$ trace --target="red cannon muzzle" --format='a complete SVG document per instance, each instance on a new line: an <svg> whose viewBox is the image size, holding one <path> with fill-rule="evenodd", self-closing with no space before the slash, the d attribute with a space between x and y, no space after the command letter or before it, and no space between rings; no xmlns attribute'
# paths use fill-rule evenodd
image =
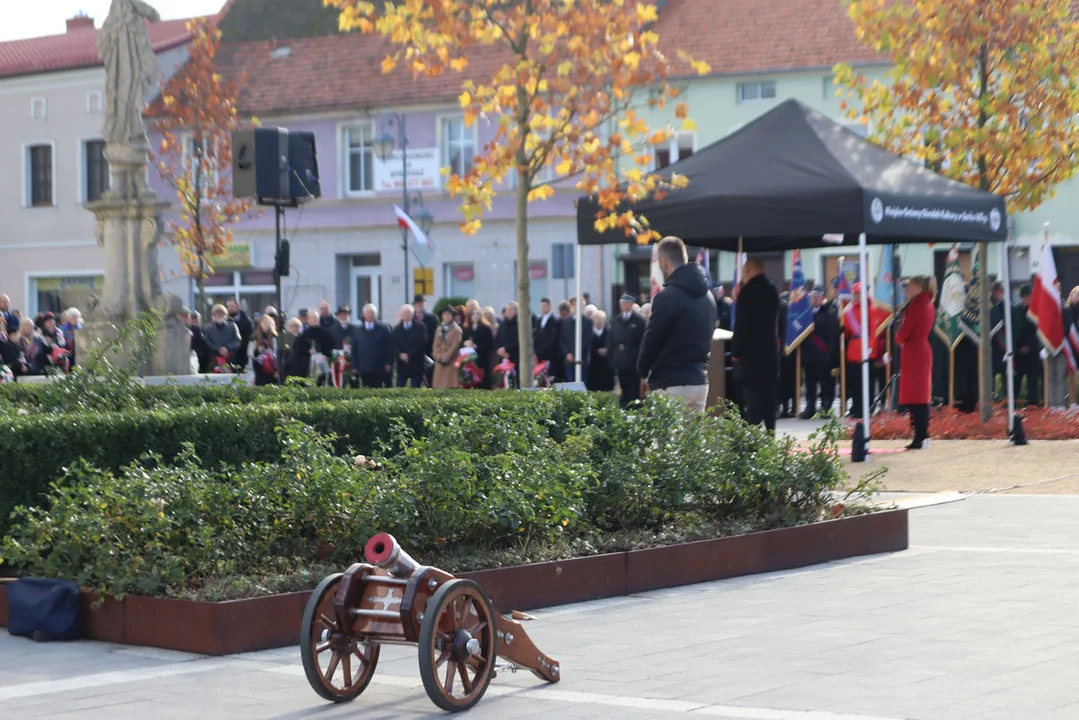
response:
<svg viewBox="0 0 1079 720"><path fill-rule="evenodd" d="M419 567L418 563L402 550L399 544L393 536L387 533L379 533L370 538L365 547L365 556L368 562L378 567L389 570L391 574L397 577L408 577Z"/></svg>

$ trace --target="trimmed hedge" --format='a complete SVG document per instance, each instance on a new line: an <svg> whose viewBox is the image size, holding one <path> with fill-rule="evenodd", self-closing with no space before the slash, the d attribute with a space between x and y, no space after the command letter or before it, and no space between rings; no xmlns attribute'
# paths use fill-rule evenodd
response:
<svg viewBox="0 0 1079 720"><path fill-rule="evenodd" d="M273 461L281 455L275 429L288 420L299 420L321 433L338 435L337 450L373 454L380 441L390 441L393 422L398 419L418 434L424 434L424 417L448 412L466 416L488 417L493 421L527 410L543 413L548 419L549 433L557 441L571 416L584 410L608 407L616 401L612 396L564 392L516 393L385 391L352 394L338 389L290 388L140 388L137 401L153 406L155 397L181 398L190 405L161 409L112 412L37 413L12 417L6 429L0 460L0 537L8 530L10 511L17 505L38 505L51 483L63 477L64 470L80 459L105 470L117 470L150 451L170 460L180 453L185 442L193 443L200 459L207 466Z"/></svg>

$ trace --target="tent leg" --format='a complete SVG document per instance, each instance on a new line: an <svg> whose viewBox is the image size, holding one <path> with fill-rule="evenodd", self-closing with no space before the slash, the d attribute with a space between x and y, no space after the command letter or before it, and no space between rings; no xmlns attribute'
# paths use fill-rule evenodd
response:
<svg viewBox="0 0 1079 720"><path fill-rule="evenodd" d="M582 245L578 242L575 249L576 255L575 261L576 291L575 345L574 355L575 363L575 382L580 383L582 379L583 363L582 353L583 317L584 308L582 290Z"/></svg>
<svg viewBox="0 0 1079 720"><path fill-rule="evenodd" d="M1005 241L1002 245L1002 254L1001 263L1002 277L1005 288L1004 308L1005 338L1005 379L1007 399L1007 416L1009 437L1014 432L1015 414L1015 407L1013 363L1013 334L1011 304L1010 249L1010 243Z"/></svg>
<svg viewBox="0 0 1079 720"><path fill-rule="evenodd" d="M869 382L869 344L871 328L869 321L868 296L869 290L866 269L868 265L868 253L865 232L859 235L859 252L860 264L863 286L860 296L860 311L862 332L861 351L862 418L864 425L866 448L866 453L868 456L871 434Z"/></svg>

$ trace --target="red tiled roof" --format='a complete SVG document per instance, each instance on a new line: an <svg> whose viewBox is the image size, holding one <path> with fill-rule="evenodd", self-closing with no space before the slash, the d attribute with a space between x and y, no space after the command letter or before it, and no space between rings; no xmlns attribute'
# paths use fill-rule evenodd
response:
<svg viewBox="0 0 1079 720"><path fill-rule="evenodd" d="M887 63L886 59L858 41L842 0L667 0L655 28L665 53L673 60L677 49L686 50L694 59L708 62L714 75L747 74L783 70L828 68L839 62L855 64Z"/></svg>
<svg viewBox="0 0 1079 720"><path fill-rule="evenodd" d="M319 111L346 108L358 109L445 101L459 96L462 81L470 75L478 79L489 79L499 67L500 50L481 48L469 55L470 65L463 73L449 72L438 78L421 77L413 79L411 70L400 66L387 75L381 72L381 62L394 48L379 36L356 32L331 36L298 39L276 42L222 43L217 56L218 65L227 76L235 78L246 72L246 79L240 88L238 105L245 113L264 114Z"/></svg>
<svg viewBox="0 0 1079 720"><path fill-rule="evenodd" d="M355 33L279 42L222 43L217 62L233 78L246 71L247 76L238 101L244 112L259 115L340 109L403 106L451 100L460 93L461 80L470 73L477 78L489 78L497 68L497 54L472 54L470 70L437 78L412 79L410 72L399 68L387 76L381 73L380 64L391 46L378 36ZM861 64L884 61L858 41L841 0L666 0L656 26L665 52L672 58L679 47L710 64L715 75L826 67L840 61ZM281 56L270 57L277 47Z"/></svg>
<svg viewBox="0 0 1079 720"><path fill-rule="evenodd" d="M98 34L97 29L89 27L76 29L65 34L12 41L0 43L0 78L93 67L101 64L96 43ZM190 38L186 26L187 20L172 20L149 24L150 36L156 51L163 52L186 42Z"/></svg>

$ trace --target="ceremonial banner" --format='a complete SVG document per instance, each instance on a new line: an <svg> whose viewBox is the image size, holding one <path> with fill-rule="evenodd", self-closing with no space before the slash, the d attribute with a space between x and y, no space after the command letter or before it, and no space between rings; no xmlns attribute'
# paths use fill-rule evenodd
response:
<svg viewBox="0 0 1079 720"><path fill-rule="evenodd" d="M948 254L944 281L941 286L935 328L938 335L945 343L950 351L955 349L965 333L961 318L967 307L967 287L963 277L959 261L958 244L954 244Z"/></svg>
<svg viewBox="0 0 1079 720"><path fill-rule="evenodd" d="M1043 246L1038 272L1035 277L1028 315L1038 326L1038 335L1049 354L1055 355L1061 352L1065 338L1060 290L1057 284L1058 278L1051 246L1047 242Z"/></svg>
<svg viewBox="0 0 1079 720"><path fill-rule="evenodd" d="M803 340L811 334L814 328L814 315L806 284L803 265L800 250L794 250L792 256L792 278L784 340L785 352L789 355L798 347Z"/></svg>
<svg viewBox="0 0 1079 720"><path fill-rule="evenodd" d="M860 281L858 261L844 260L839 270L838 287L838 298L840 301L847 302L851 300L853 296L853 285Z"/></svg>

